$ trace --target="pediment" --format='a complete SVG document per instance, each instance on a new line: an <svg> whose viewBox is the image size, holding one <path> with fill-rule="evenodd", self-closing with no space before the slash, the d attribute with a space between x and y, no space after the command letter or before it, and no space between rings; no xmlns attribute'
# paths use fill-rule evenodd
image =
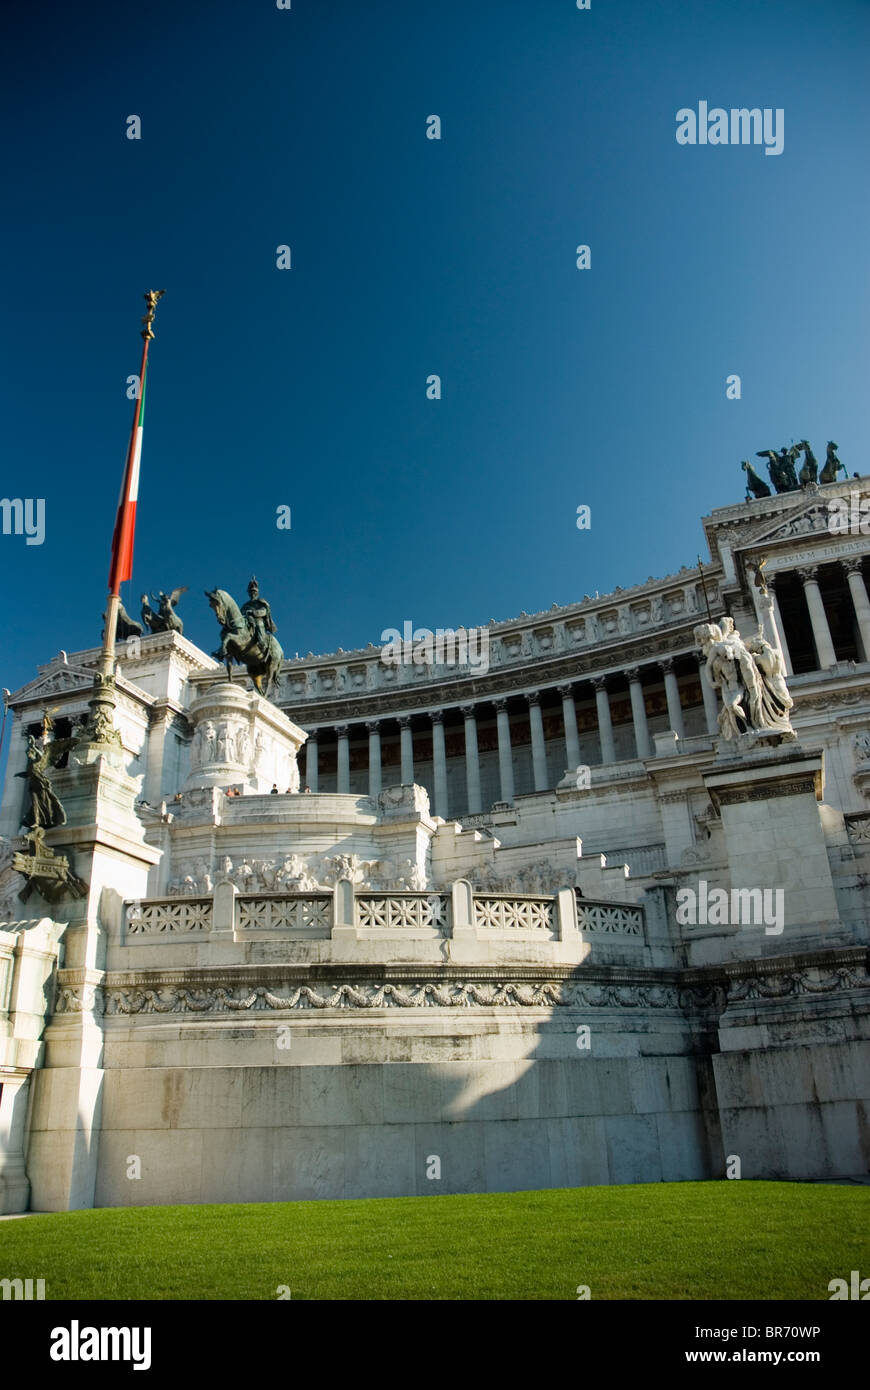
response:
<svg viewBox="0 0 870 1390"><path fill-rule="evenodd" d="M10 703L25 702L45 696L92 690L94 682L94 670L60 663L14 693Z"/></svg>
<svg viewBox="0 0 870 1390"><path fill-rule="evenodd" d="M797 538L829 534L830 516L828 503L815 502L773 522L769 520L758 530L741 538L735 549L740 550L775 545L781 542L792 542Z"/></svg>

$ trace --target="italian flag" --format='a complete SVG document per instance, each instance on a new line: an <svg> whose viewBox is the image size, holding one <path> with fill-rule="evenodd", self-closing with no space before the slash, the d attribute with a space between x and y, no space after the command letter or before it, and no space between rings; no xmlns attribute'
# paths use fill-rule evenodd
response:
<svg viewBox="0 0 870 1390"><path fill-rule="evenodd" d="M144 417L147 361L142 366L140 395L136 403L133 425L119 500L113 536L109 580L110 593L119 594L120 584L130 579L132 574L135 525Z"/></svg>

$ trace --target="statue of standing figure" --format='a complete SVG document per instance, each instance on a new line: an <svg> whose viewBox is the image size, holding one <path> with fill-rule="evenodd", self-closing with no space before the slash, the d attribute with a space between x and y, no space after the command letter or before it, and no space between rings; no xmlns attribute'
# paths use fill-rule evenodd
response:
<svg viewBox="0 0 870 1390"><path fill-rule="evenodd" d="M26 780L30 794L31 806L23 823L31 830L44 830L66 824L66 813L49 780L47 768L56 766L59 757L75 746L76 739L38 740L32 735L28 735L27 748L27 768L15 775Z"/></svg>
<svg viewBox="0 0 870 1390"><path fill-rule="evenodd" d="M718 720L721 737L732 740L747 732L765 732L793 733L788 712L794 703L787 689L781 655L765 638L760 627L754 637L745 643L735 628L732 617L726 616L720 624L703 623L695 626L694 635L706 663L706 673L712 687L721 694L723 705Z"/></svg>

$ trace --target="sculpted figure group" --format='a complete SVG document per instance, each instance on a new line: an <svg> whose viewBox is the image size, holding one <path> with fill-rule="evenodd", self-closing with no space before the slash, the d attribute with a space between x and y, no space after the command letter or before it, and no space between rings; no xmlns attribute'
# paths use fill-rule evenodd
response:
<svg viewBox="0 0 870 1390"><path fill-rule="evenodd" d="M252 577L248 585L248 600L239 607L227 591L217 588L205 593L221 627L221 643L213 655L226 664L228 680L232 680L233 663L244 665L258 693L267 697L279 683L283 652L275 636L276 628L269 602L261 596L256 578ZM148 593L141 595L141 623L132 618L120 603L116 629L116 641L123 641L132 636L142 637L146 627L151 634L173 631L183 635L183 624L174 607L187 589L182 585L167 593L162 590L149 596L157 607L152 607Z"/></svg>
<svg viewBox="0 0 870 1390"><path fill-rule="evenodd" d="M722 737L731 740L746 732L764 732L793 733L788 713L794 703L786 686L784 666L781 655L764 636L760 625L754 637L744 641L736 630L732 618L726 615L719 624L706 623L695 626L694 635L706 662L706 672L711 685L721 696L724 705L717 719Z"/></svg>
<svg viewBox="0 0 870 1390"><path fill-rule="evenodd" d="M846 474L846 469L837 456L838 445L833 441L828 441L825 463L820 474L816 459L808 441L804 439L796 444L778 451L772 450L757 451L756 456L767 460L770 479L777 494L805 488L811 484L826 484L836 481L841 469ZM746 499L771 497L771 490L748 460L744 460L740 466L746 474ZM800 454L804 454L804 462L798 474L795 466Z"/></svg>

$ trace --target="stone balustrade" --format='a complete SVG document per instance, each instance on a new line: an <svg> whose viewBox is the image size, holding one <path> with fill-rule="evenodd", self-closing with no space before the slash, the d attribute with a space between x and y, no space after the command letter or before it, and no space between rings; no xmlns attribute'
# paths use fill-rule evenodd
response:
<svg viewBox="0 0 870 1390"><path fill-rule="evenodd" d="M127 936L150 936L162 934L180 935L196 932L210 932L212 928L212 899L205 897L172 898L140 900L126 904Z"/></svg>
<svg viewBox="0 0 870 1390"><path fill-rule="evenodd" d="M295 939L334 937L348 928L368 938L401 932L432 937L453 937L455 926L480 933L485 939L497 935L507 940L524 935L559 941L575 931L644 938L644 911L642 907L589 900L573 889L576 908L569 921L566 917L565 891L550 895L477 891L465 880L451 890L424 892L402 891L378 892L355 888L349 879L339 882L332 893L276 893L240 894L227 882L215 890L230 895L232 931L236 940L254 939L261 933ZM158 936L179 942L218 931L212 898L175 898L134 901L125 905L128 944L145 943ZM471 904L469 921L456 922L455 904L457 886L462 888Z"/></svg>
<svg viewBox="0 0 870 1390"><path fill-rule="evenodd" d="M642 907L629 905L616 905L590 901L577 895L577 905L578 926L581 932L643 938L644 932L644 914Z"/></svg>

